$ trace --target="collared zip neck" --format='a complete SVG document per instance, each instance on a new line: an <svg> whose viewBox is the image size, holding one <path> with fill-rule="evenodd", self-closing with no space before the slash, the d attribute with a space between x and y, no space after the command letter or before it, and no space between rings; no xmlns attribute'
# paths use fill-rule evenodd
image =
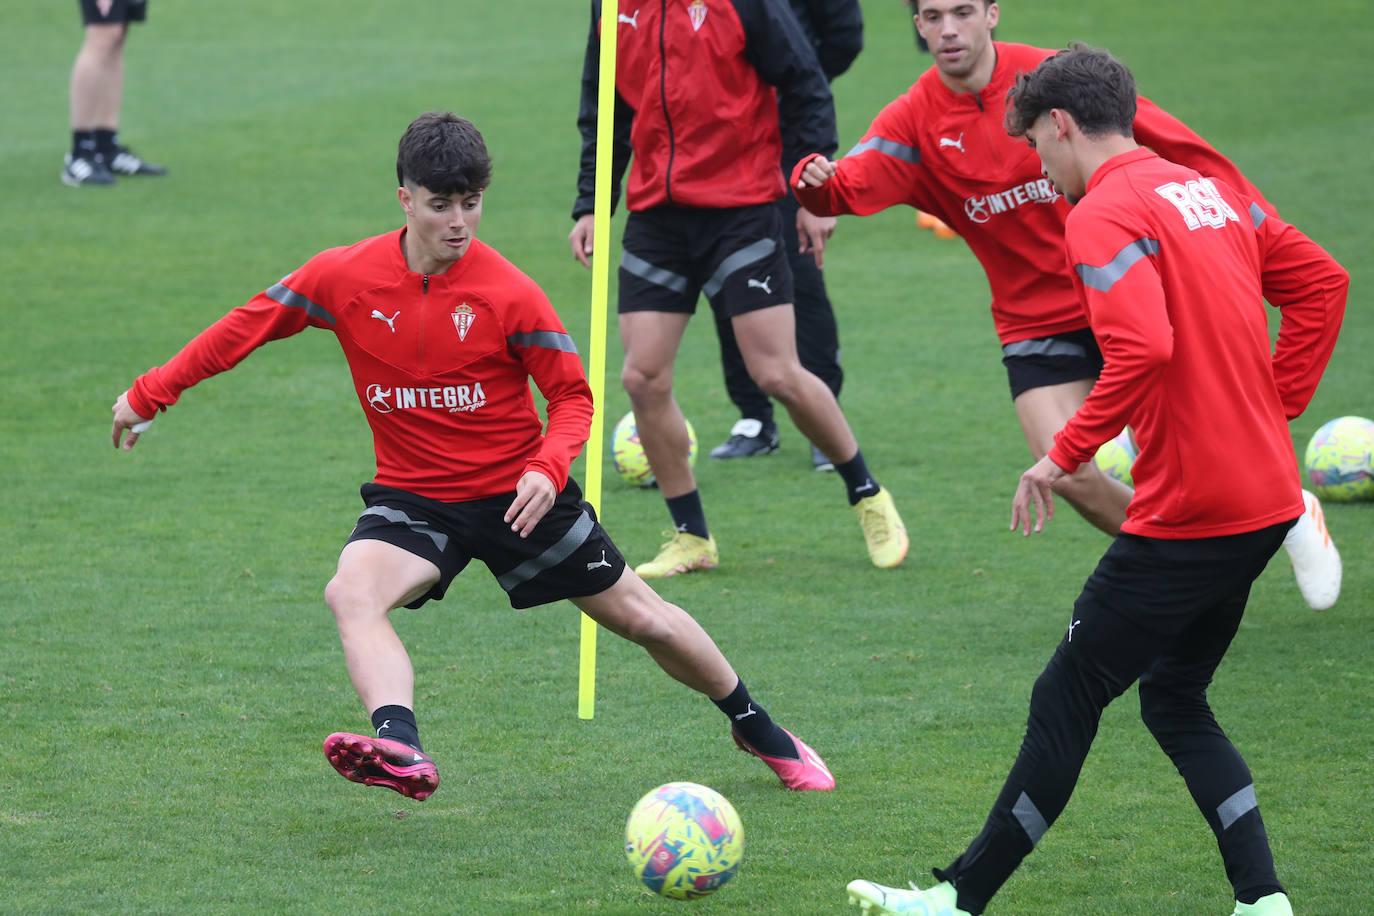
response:
<svg viewBox="0 0 1374 916"><path fill-rule="evenodd" d="M422 293L427 294L429 287L429 276L426 272L426 274L422 274Z"/></svg>

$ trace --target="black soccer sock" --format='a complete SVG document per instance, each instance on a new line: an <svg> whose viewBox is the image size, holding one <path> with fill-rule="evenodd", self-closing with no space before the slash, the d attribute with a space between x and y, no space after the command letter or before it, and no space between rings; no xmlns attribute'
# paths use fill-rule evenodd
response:
<svg viewBox="0 0 1374 916"><path fill-rule="evenodd" d="M698 489L685 494L665 500L677 531L691 534L703 538L710 537Z"/></svg>
<svg viewBox="0 0 1374 916"><path fill-rule="evenodd" d="M758 751L769 756L790 759L799 759L796 747L789 735L773 722L766 711L753 700L743 682L739 680L734 690L725 698L713 701L718 708L729 717L734 728L745 741Z"/></svg>
<svg viewBox="0 0 1374 916"><path fill-rule="evenodd" d="M71 133L73 137L71 154L75 158L91 158L99 151L94 131L80 130L75 130Z"/></svg>
<svg viewBox="0 0 1374 916"><path fill-rule="evenodd" d="M851 460L841 463L835 463L835 469L845 484L850 505L856 505L861 499L875 496L881 489L869 472L860 449Z"/></svg>
<svg viewBox="0 0 1374 916"><path fill-rule="evenodd" d="M107 161L112 161L117 152L118 146L117 130L105 128L98 128L92 132L95 139L97 150L104 156Z"/></svg>
<svg viewBox="0 0 1374 916"><path fill-rule="evenodd" d="M378 708L371 715L372 725L378 737L399 741L412 747L417 751L424 752L420 741L415 716L411 709L400 705L387 705Z"/></svg>

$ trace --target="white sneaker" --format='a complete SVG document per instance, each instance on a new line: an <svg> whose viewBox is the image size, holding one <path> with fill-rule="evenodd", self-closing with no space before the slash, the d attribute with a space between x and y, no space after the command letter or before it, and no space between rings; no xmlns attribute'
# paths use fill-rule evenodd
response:
<svg viewBox="0 0 1374 916"><path fill-rule="evenodd" d="M1300 592L1308 606L1314 610L1327 610L1335 604L1340 594L1342 575L1342 565L1339 552L1328 531L1320 501L1312 492L1303 490L1305 511L1285 538L1284 546L1288 553Z"/></svg>
<svg viewBox="0 0 1374 916"><path fill-rule="evenodd" d="M912 914L916 916L971 916L957 907L957 892L951 883L944 882L926 890L921 890L913 884L909 890L884 886L865 880L856 880L848 883L847 890L850 903L857 904L865 914Z"/></svg>

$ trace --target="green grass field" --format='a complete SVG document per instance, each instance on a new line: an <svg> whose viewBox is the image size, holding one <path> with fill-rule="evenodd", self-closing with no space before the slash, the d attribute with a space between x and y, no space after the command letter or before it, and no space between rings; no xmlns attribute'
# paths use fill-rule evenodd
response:
<svg viewBox="0 0 1374 916"><path fill-rule="evenodd" d="M577 619L569 605L515 613L482 568L470 569L441 604L395 615L417 666L420 723L445 785L422 806L339 779L319 751L327 732L365 727L321 593L372 470L370 443L336 342L317 332L268 346L234 372L191 390L130 455L110 449L108 406L136 374L165 359L195 332L316 252L397 226L392 167L396 138L418 111L449 107L474 119L497 161L482 235L543 284L586 353L590 279L566 253L578 140L574 122L588 5L564 0L447 4L157 3L129 43L125 139L173 176L82 191L60 186L68 73L80 36L74 3L15 4L5 13L0 178L3 405L0 456L11 475L0 567L0 912L678 912L635 883L621 853L623 819L642 792L669 779L706 782L733 800L747 828L742 874L696 912L841 913L847 880L925 881L977 832L1020 743L1030 686L1061 635L1070 604L1108 542L1067 510L1029 542L1005 531L1011 492L1029 460L1008 399L981 272L964 246L915 231L907 210L841 223L826 268L844 339L845 405L875 472L896 496L914 536L910 560L896 573L870 569L837 480L812 473L804 440L788 426L780 454L747 463L697 465L724 563L717 572L666 583L664 593L699 616L770 711L827 756L841 787L830 797L788 795L762 766L735 752L718 712L662 675L638 649L602 633L596 719L575 718ZM1133 67L1143 90L1233 156L1284 213L1347 264L1355 280L1343 338L1312 408L1292 426L1299 447L1329 417L1369 414L1374 322L1364 304L1374 232L1374 112L1365 83L1374 35L1364 2L1331 0L1315 9L1231 0L1109 4L1007 2L999 38L1053 45L1080 38L1112 48ZM1282 557L1263 577L1211 700L1252 767L1282 875L1301 914L1371 913L1373 778L1374 506L1327 507L1346 562L1342 603L1320 617L1305 609ZM1211 836L1172 767L1139 722L1133 693L1109 709L1072 805L994 905L1003 914L1224 914L1232 901ZM836 88L843 149L922 68L901 3L867 0L867 50ZM695 321L679 364L679 399L708 449L732 423L708 320ZM603 517L632 561L650 556L669 520L659 497L607 480ZM613 332L607 383L607 428L626 408Z"/></svg>

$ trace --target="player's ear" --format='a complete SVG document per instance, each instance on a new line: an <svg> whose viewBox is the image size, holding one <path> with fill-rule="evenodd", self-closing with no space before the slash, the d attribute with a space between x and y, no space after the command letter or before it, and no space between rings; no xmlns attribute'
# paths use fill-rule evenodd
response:
<svg viewBox="0 0 1374 916"><path fill-rule="evenodd" d="M1055 126L1055 139L1062 142L1068 137L1070 130L1070 126L1074 123L1071 115L1063 109L1051 108L1049 114Z"/></svg>
<svg viewBox="0 0 1374 916"><path fill-rule="evenodd" d="M987 21L990 29L995 29L998 24L1000 17L1000 6L995 2L988 4L987 13Z"/></svg>
<svg viewBox="0 0 1374 916"><path fill-rule="evenodd" d="M407 216L412 216L414 204L413 197L406 186L402 185L397 190L397 198Z"/></svg>

